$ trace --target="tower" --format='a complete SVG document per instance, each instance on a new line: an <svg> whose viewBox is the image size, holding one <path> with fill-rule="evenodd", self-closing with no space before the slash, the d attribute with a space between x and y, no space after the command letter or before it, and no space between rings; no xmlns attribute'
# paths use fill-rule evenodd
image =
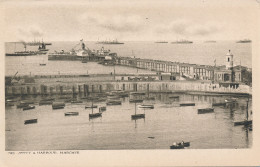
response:
<svg viewBox="0 0 260 167"><path fill-rule="evenodd" d="M226 69L232 69L233 67L233 55L230 51L229 49L229 51L226 55Z"/></svg>

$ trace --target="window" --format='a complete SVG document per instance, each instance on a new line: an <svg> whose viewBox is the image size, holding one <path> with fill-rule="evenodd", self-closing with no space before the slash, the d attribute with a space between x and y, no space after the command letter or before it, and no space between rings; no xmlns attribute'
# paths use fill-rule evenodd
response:
<svg viewBox="0 0 260 167"><path fill-rule="evenodd" d="M228 58L228 63L230 60L230 58Z"/></svg>

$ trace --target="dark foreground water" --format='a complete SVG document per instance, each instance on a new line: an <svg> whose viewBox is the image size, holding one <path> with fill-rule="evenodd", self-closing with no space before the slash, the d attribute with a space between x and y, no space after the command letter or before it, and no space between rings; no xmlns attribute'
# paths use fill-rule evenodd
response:
<svg viewBox="0 0 260 167"><path fill-rule="evenodd" d="M250 148L252 145L252 131L245 130L243 126L234 126L233 122L245 119L246 111L246 102L247 98L242 97L237 99L238 102L233 107L231 111L229 107L215 107L214 113L202 114L197 114L197 109L211 106L212 102L222 102L229 96L208 96L180 94L180 101L174 101L168 98L170 94L150 94L149 97L155 97L155 100L145 100L144 104L154 104L155 109L149 110L138 109L136 113L145 113L145 119L131 120L131 115L134 114L135 103L129 103L129 97L121 99L123 103L118 106L107 106L107 111L103 112L103 117L89 120L89 115L92 109L85 109L85 105L91 103L85 99L83 104L76 104L66 103L65 109L57 110L52 110L51 105L39 106L36 102L40 100L40 97L31 97L35 102L36 109L24 111L18 109L14 106L6 108L6 150L62 150L66 149L75 150L108 149L168 149L171 144L182 140L191 142L189 149L237 148ZM195 102L197 106L185 107L177 107L179 102ZM24 120L38 118L38 124L24 125ZM79 112L78 116L65 117L64 112L75 111ZM99 102L95 105L101 106L105 106L105 102ZM249 105L249 111L251 111L251 102ZM93 110L98 113L98 108ZM149 137L154 137L154 139L148 138Z"/></svg>

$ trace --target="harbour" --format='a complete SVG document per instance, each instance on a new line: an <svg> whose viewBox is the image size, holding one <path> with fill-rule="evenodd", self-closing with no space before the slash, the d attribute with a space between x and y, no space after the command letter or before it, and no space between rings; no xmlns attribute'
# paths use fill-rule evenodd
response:
<svg viewBox="0 0 260 167"><path fill-rule="evenodd" d="M50 149L105 149L168 149L227 148L248 148L252 146L252 128L242 125L245 118L247 100L252 98L252 89L246 72L251 69L240 66L234 66L224 58L229 57L233 59L233 55L230 51L222 56L222 61L227 67L222 67L209 64L205 65L199 64L141 58L129 51L132 56L126 56L112 50L118 47L127 46L127 42L122 45L112 45L108 48L101 47L101 50L84 49L89 42L82 41L67 48L77 46L84 51L69 52L65 51L54 53L52 48L55 44L47 46L51 49L46 55L30 56L19 56L15 61L13 56L7 58L7 71L5 80L7 141L6 150ZM20 138L24 140L35 140L27 145L21 144L22 140L12 140L12 138ZM184 141L189 144L188 148L182 144L172 145L172 142ZM48 142L42 145L37 144L37 140L43 139ZM41 131L32 139L32 134L37 130ZM58 145L49 144L54 140L59 140ZM250 101L247 111L252 112L252 106ZM233 41L231 45L241 45ZM78 138L68 145L68 141L72 140ZM15 64L17 72L12 68ZM25 128L30 128L25 134ZM88 131L88 134L78 132ZM247 119L252 120L251 114ZM69 70L63 68L70 66ZM87 141L82 144L82 140ZM203 43L199 44L204 47ZM228 140L225 136L229 136Z"/></svg>

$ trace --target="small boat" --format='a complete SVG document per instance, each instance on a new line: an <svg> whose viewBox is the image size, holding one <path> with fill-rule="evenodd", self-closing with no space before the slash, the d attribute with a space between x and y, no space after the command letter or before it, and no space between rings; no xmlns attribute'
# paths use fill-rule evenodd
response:
<svg viewBox="0 0 260 167"><path fill-rule="evenodd" d="M145 95L145 92L130 92L130 95Z"/></svg>
<svg viewBox="0 0 260 167"><path fill-rule="evenodd" d="M129 102L132 103L142 103L144 101L141 99L129 99Z"/></svg>
<svg viewBox="0 0 260 167"><path fill-rule="evenodd" d="M183 142L175 143L177 142L173 143L174 144L170 146L170 149L184 149L184 147L189 147L190 146L190 142L186 142L182 141Z"/></svg>
<svg viewBox="0 0 260 167"><path fill-rule="evenodd" d="M76 116L80 114L77 112L67 112L66 111L65 116Z"/></svg>
<svg viewBox="0 0 260 167"><path fill-rule="evenodd" d="M245 126L250 125L252 125L252 120L243 120L245 121L240 121L234 122L234 126L243 125L247 125Z"/></svg>
<svg viewBox="0 0 260 167"><path fill-rule="evenodd" d="M29 105L29 106L23 108L23 110L28 110L35 109L35 106L33 106Z"/></svg>
<svg viewBox="0 0 260 167"><path fill-rule="evenodd" d="M56 99L54 98L45 98L40 101L52 101Z"/></svg>
<svg viewBox="0 0 260 167"><path fill-rule="evenodd" d="M121 105L123 103L120 101L109 101L105 104L110 105Z"/></svg>
<svg viewBox="0 0 260 167"><path fill-rule="evenodd" d="M72 100L71 103L83 103L83 101L77 100Z"/></svg>
<svg viewBox="0 0 260 167"><path fill-rule="evenodd" d="M91 107L92 111L92 113L89 114L89 119L96 118L97 117L101 117L102 115L102 113L101 112L95 113L93 113L93 109L93 108L97 108L97 106L95 105L93 105L93 99L95 98L92 98L92 103L90 107ZM86 107L87 107L87 106L86 105Z"/></svg>
<svg viewBox="0 0 260 167"><path fill-rule="evenodd" d="M30 120L26 120L25 119L24 124L30 124L37 123L37 119L31 119Z"/></svg>
<svg viewBox="0 0 260 167"><path fill-rule="evenodd" d="M214 108L205 108L203 109L198 109L198 114L201 114L210 113L214 112Z"/></svg>
<svg viewBox="0 0 260 167"><path fill-rule="evenodd" d="M137 114L136 111L136 102L135 104L135 114L133 115L131 115L131 119L134 120L138 119L145 118L145 114Z"/></svg>
<svg viewBox="0 0 260 167"><path fill-rule="evenodd" d="M104 106L99 108L99 112L101 112L106 111L106 107Z"/></svg>
<svg viewBox="0 0 260 167"><path fill-rule="evenodd" d="M34 101L30 100L24 100L19 103L23 103L26 104L24 103L29 104L34 104Z"/></svg>
<svg viewBox="0 0 260 167"><path fill-rule="evenodd" d="M138 105L138 108L142 108L146 109L146 108L150 109L154 109L154 105L150 105L142 104L143 105Z"/></svg>
<svg viewBox="0 0 260 167"><path fill-rule="evenodd" d="M226 103L225 102L222 102L218 103L212 103L212 106L226 106Z"/></svg>
<svg viewBox="0 0 260 167"><path fill-rule="evenodd" d="M179 96L169 96L169 98L174 99L179 98Z"/></svg>
<svg viewBox="0 0 260 167"><path fill-rule="evenodd" d="M184 149L184 146L179 144L173 143L174 144L170 146L170 149Z"/></svg>
<svg viewBox="0 0 260 167"><path fill-rule="evenodd" d="M121 97L117 95L111 95L113 96L108 96L108 99L113 99L120 100Z"/></svg>
<svg viewBox="0 0 260 167"><path fill-rule="evenodd" d="M90 108L97 108L99 106L95 105L91 105L89 106L85 106L85 109Z"/></svg>
<svg viewBox="0 0 260 167"><path fill-rule="evenodd" d="M21 103L17 105L17 108L23 108L29 106L29 104L27 103Z"/></svg>
<svg viewBox="0 0 260 167"><path fill-rule="evenodd" d="M145 114L134 114L136 115L131 115L132 120L133 119L136 119L145 118Z"/></svg>
<svg viewBox="0 0 260 167"><path fill-rule="evenodd" d="M53 103L53 101L44 101L42 99L39 103L39 105L52 105Z"/></svg>
<svg viewBox="0 0 260 167"><path fill-rule="evenodd" d="M154 139L156 137L150 136L147 138Z"/></svg>
<svg viewBox="0 0 260 167"><path fill-rule="evenodd" d="M195 103L181 103L180 106L195 106Z"/></svg>
<svg viewBox="0 0 260 167"><path fill-rule="evenodd" d="M246 112L246 119L242 121L240 121L234 122L234 126L242 125L247 126L248 126L252 125L252 120L249 120L248 116L249 117L248 109L249 97L247 101ZM252 115L252 112L251 113Z"/></svg>
<svg viewBox="0 0 260 167"><path fill-rule="evenodd" d="M98 112L100 113L95 113L89 114L89 118L91 119L92 118L101 117L102 115L102 113Z"/></svg>
<svg viewBox="0 0 260 167"><path fill-rule="evenodd" d="M65 107L65 103L58 103L56 102L52 104L52 109L63 109Z"/></svg>

